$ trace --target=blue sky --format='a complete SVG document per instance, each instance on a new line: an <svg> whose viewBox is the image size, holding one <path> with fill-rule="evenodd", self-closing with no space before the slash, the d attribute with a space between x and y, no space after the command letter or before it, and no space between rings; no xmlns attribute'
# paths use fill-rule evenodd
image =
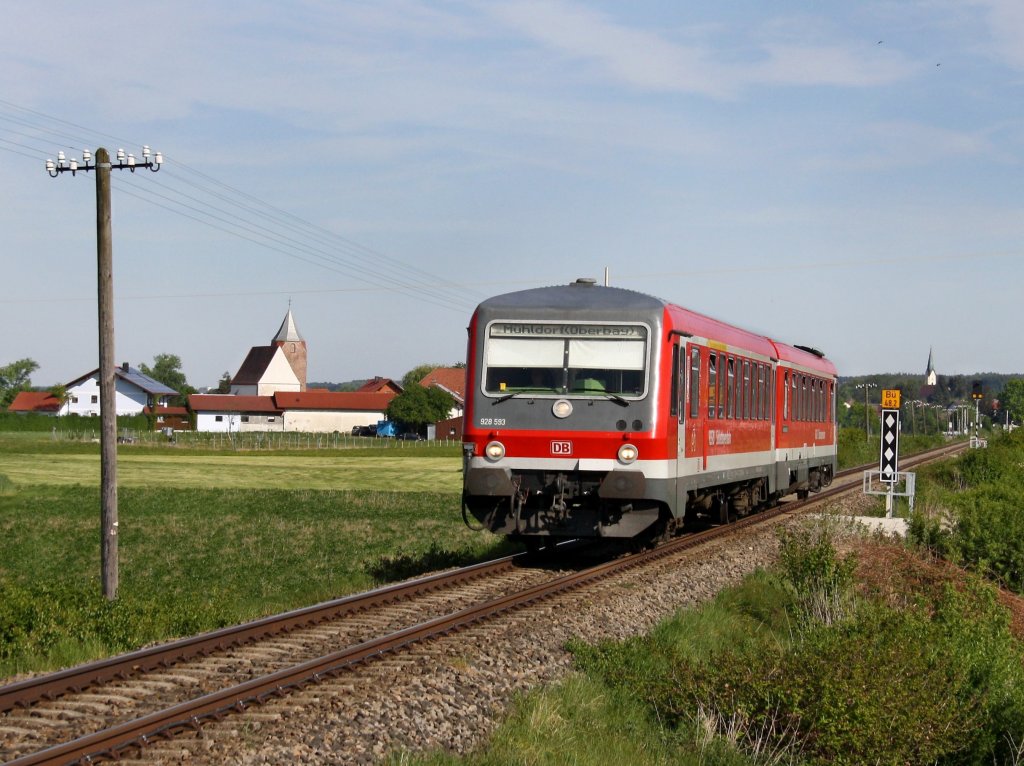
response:
<svg viewBox="0 0 1024 766"><path fill-rule="evenodd" d="M0 231L5 289L0 292L0 365L27 356L40 363L34 384L65 382L96 367L95 196L92 174L47 178L43 163L59 151L154 147L166 155L161 172L115 172L113 183L116 358L136 365L164 352L179 355L190 384L204 386L237 369L250 346L268 344L290 304L308 345L310 380L398 377L418 364L464 359L466 325L476 303L492 294L609 273L612 284L646 292L782 340L823 348L844 374L924 370L931 346L939 373L1024 372L1022 273L1024 266L1024 5L1017 0L779 3L509 1L196 3L18 3L0 31Z"/></svg>

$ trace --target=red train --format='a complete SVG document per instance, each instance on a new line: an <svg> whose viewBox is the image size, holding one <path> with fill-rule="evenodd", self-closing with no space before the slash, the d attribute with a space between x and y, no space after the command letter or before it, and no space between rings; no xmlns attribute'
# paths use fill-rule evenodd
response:
<svg viewBox="0 0 1024 766"><path fill-rule="evenodd" d="M653 540L673 533L687 520L703 517L722 522L771 504L790 492L802 497L831 483L836 469L836 369L817 349L783 344L632 290L598 286L593 280L580 280L570 285L524 290L490 298L479 305L469 327L467 399L464 426L463 513L487 529L537 545L559 538L604 537Z"/></svg>

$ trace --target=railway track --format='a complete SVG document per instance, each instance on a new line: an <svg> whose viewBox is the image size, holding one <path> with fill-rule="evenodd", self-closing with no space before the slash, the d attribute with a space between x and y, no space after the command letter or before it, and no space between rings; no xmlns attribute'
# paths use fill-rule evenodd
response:
<svg viewBox="0 0 1024 766"><path fill-rule="evenodd" d="M806 507L859 485L862 468L840 473L832 486L809 501L788 503L736 523L677 538L653 550L571 572L523 566L524 557L511 557L350 597L0 688L0 756L14 764L92 763L130 756L148 745L267 702L301 692L305 688L430 639L479 624L493 618L662 559ZM963 445L955 445L904 460L904 467L939 458Z"/></svg>

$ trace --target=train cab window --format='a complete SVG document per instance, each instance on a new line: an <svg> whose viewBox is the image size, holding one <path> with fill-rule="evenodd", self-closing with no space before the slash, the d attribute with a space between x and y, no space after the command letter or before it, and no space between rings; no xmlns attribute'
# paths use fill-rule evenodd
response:
<svg viewBox="0 0 1024 766"><path fill-rule="evenodd" d="M708 379L708 417L712 419L716 418L717 410L717 389L718 385L717 378L717 353L712 350L709 354Z"/></svg>
<svg viewBox="0 0 1024 766"><path fill-rule="evenodd" d="M557 396L569 393L606 398L610 395L639 398L646 394L647 378L647 327L638 325L573 325L563 332L560 324L494 322L490 325L484 347L483 389L485 393L497 396L520 393Z"/></svg>
<svg viewBox="0 0 1024 766"><path fill-rule="evenodd" d="M690 407L690 418L696 418L699 416L700 396L700 349L694 346L690 353L690 385L689 389Z"/></svg>

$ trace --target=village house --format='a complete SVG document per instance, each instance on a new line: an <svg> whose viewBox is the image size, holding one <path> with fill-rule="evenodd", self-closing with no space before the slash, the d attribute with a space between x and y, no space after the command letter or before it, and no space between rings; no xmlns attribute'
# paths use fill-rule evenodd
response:
<svg viewBox="0 0 1024 766"><path fill-rule="evenodd" d="M166 408L170 399L177 395L176 391L144 374L127 363L123 363L120 367L115 367L115 410L117 416L142 414L147 407ZM59 415L99 416L101 411L100 402L99 370L97 369L66 384L66 401L59 411Z"/></svg>

